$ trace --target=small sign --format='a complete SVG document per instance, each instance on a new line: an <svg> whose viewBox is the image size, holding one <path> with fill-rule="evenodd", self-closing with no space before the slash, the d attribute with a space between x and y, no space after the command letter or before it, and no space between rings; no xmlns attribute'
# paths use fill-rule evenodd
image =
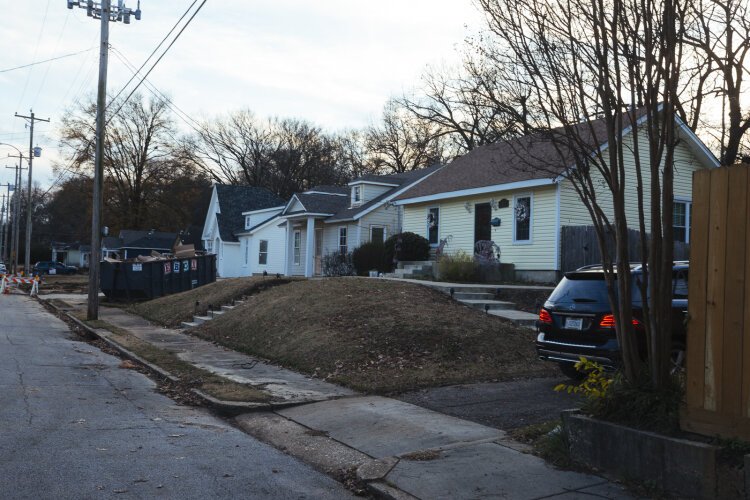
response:
<svg viewBox="0 0 750 500"><path fill-rule="evenodd" d="M54 275L56 274L56 270L55 268L51 268L48 270L48 274L50 275Z"/></svg>
<svg viewBox="0 0 750 500"><path fill-rule="evenodd" d="M135 272L141 272L143 268L142 263L134 263L132 266L132 271Z"/></svg>
<svg viewBox="0 0 750 500"><path fill-rule="evenodd" d="M197 259L192 259L190 262L191 269L192 271L196 271L197 269Z"/></svg>
<svg viewBox="0 0 750 500"><path fill-rule="evenodd" d="M182 260L182 264L183 272L188 272L190 268L190 262L187 260L183 261Z"/></svg>
<svg viewBox="0 0 750 500"><path fill-rule="evenodd" d="M198 281L199 280L195 279L191 281L192 288L194 288L198 286Z"/></svg>
<svg viewBox="0 0 750 500"><path fill-rule="evenodd" d="M166 275L171 273L171 267L170 263L166 262L163 264L164 274Z"/></svg>
<svg viewBox="0 0 750 500"><path fill-rule="evenodd" d="M180 265L179 261L175 261L174 263L173 261L173 272L176 273L180 273Z"/></svg>

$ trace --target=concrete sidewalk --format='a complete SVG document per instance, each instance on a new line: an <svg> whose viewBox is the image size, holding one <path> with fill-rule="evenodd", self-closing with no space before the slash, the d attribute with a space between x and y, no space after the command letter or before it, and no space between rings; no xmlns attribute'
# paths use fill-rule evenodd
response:
<svg viewBox="0 0 750 500"><path fill-rule="evenodd" d="M358 395L354 391L269 364L255 358L232 351L181 332L153 325L139 317L116 308L101 308L102 319L161 349L170 351L194 365L238 382L264 386L269 392L283 401L298 405L273 408L269 411L245 413L236 418L237 424L248 433L322 470L340 477L342 471L354 471L376 496L387 498L451 499L492 498L532 499L543 498L631 498L621 486L594 475L554 469L539 458L530 454L527 446L510 439L504 431L440 413L390 398ZM76 300L66 296L66 302L74 305Z"/></svg>

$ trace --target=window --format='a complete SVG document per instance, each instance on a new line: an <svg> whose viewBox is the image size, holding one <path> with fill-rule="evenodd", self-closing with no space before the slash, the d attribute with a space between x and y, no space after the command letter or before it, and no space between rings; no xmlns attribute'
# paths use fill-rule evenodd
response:
<svg viewBox="0 0 750 500"><path fill-rule="evenodd" d="M438 245L439 241L439 208L436 207L428 209L427 220L427 228L428 240L431 245Z"/></svg>
<svg viewBox="0 0 750 500"><path fill-rule="evenodd" d="M244 241L245 245L244 252L244 262L245 266L247 266L249 258L249 245L250 241L249 239L245 239Z"/></svg>
<svg viewBox="0 0 750 500"><path fill-rule="evenodd" d="M355 204L359 204L361 201L361 186L354 186L352 192L352 203Z"/></svg>
<svg viewBox="0 0 750 500"><path fill-rule="evenodd" d="M689 243L690 237L692 203L687 201L675 201L673 205L673 229L674 241Z"/></svg>
<svg viewBox="0 0 750 500"><path fill-rule="evenodd" d="M211 253L213 249L212 240L206 240L206 251L210 253Z"/></svg>
<svg viewBox="0 0 750 500"><path fill-rule="evenodd" d="M348 250L347 243L347 227L342 225L339 229L339 252L342 254L346 254Z"/></svg>
<svg viewBox="0 0 750 500"><path fill-rule="evenodd" d="M372 226L370 232L370 241L375 242L385 242L385 228L381 226Z"/></svg>
<svg viewBox="0 0 750 500"><path fill-rule="evenodd" d="M293 243L294 241L293 253L294 265L300 265L301 261L301 231L295 231L294 236Z"/></svg>
<svg viewBox="0 0 750 500"><path fill-rule="evenodd" d="M514 242L530 242L531 238L531 231L532 211L533 207L532 203L532 199L530 195L522 195L524 196L519 196L514 199Z"/></svg>
<svg viewBox="0 0 750 500"><path fill-rule="evenodd" d="M267 265L268 249L268 240L260 240L259 243L259 262L258 260L259 265Z"/></svg>
<svg viewBox="0 0 750 500"><path fill-rule="evenodd" d="M251 217L250 216L246 216L245 223L245 229L250 229L251 219Z"/></svg>

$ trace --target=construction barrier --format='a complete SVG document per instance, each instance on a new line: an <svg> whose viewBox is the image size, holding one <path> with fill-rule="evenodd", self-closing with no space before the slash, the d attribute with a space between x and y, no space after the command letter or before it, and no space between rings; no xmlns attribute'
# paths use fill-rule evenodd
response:
<svg viewBox="0 0 750 500"><path fill-rule="evenodd" d="M9 294L11 285L26 284L32 284L30 295L31 297L38 295L39 283L39 277L26 277L6 275L2 275L2 279L0 282L0 294Z"/></svg>

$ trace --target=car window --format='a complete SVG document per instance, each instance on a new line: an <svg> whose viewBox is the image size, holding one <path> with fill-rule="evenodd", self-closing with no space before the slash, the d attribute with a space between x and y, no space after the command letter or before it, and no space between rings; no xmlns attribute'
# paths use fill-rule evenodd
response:
<svg viewBox="0 0 750 500"><path fill-rule="evenodd" d="M688 272L685 268L684 270L679 270L674 272L673 277L673 299L688 299Z"/></svg>
<svg viewBox="0 0 750 500"><path fill-rule="evenodd" d="M585 303L608 304L609 300L607 292L606 284L603 278L579 277L569 277L565 276L561 281L549 297L549 302L562 303Z"/></svg>

